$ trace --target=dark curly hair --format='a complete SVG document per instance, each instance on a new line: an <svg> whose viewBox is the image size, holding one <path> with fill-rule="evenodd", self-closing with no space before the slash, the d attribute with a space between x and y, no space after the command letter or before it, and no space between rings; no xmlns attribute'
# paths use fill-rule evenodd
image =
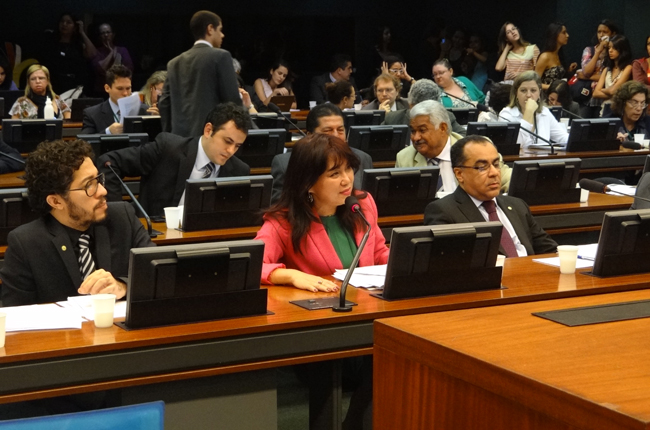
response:
<svg viewBox="0 0 650 430"><path fill-rule="evenodd" d="M229 102L219 104L209 112L205 120L205 124L211 123L213 129L212 136L225 124L232 120L236 128L246 134L252 127L252 121L249 114L242 106Z"/></svg>
<svg viewBox="0 0 650 430"><path fill-rule="evenodd" d="M613 113L622 118L625 110L625 104L637 94L641 93L645 95L645 100L647 104L650 100L650 93L645 85L635 80L631 80L626 82L620 86L616 93L613 95L611 108Z"/></svg>
<svg viewBox="0 0 650 430"><path fill-rule="evenodd" d="M46 141L39 144L35 151L29 154L25 167L25 182L27 187L30 206L37 212L43 215L51 212L51 207L46 200L49 195L55 194L66 195L73 180L74 172L78 170L86 157L93 159L94 155L90 145L82 140L65 141L61 140Z"/></svg>

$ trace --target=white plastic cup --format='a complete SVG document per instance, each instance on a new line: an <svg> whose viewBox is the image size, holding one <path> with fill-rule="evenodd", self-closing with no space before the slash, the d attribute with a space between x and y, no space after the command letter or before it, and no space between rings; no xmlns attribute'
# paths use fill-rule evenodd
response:
<svg viewBox="0 0 650 430"><path fill-rule="evenodd" d="M644 139L642 143L643 147L643 148L648 149L650 146L650 139Z"/></svg>
<svg viewBox="0 0 650 430"><path fill-rule="evenodd" d="M572 245L561 245L557 247L560 261L560 274L571 274L575 273L577 260L578 246Z"/></svg>
<svg viewBox="0 0 650 430"><path fill-rule="evenodd" d="M506 259L506 256L504 255L499 254L498 256L497 254L496 266L494 267L503 267Z"/></svg>
<svg viewBox="0 0 650 430"><path fill-rule="evenodd" d="M168 229L178 229L180 224L180 217L181 209L178 207L168 207L164 208L166 223Z"/></svg>
<svg viewBox="0 0 650 430"><path fill-rule="evenodd" d="M359 111L362 110L363 105L360 103L356 104L354 104L354 109L355 111Z"/></svg>
<svg viewBox="0 0 650 430"><path fill-rule="evenodd" d="M588 202L589 194L589 190L583 189L581 189L580 199L580 203L584 203Z"/></svg>
<svg viewBox="0 0 650 430"><path fill-rule="evenodd" d="M3 348L5 345L6 329L6 313L0 313L0 348Z"/></svg>
<svg viewBox="0 0 650 430"><path fill-rule="evenodd" d="M645 134L641 133L637 134L634 134L634 140L636 143L643 144L643 143L645 139Z"/></svg>
<svg viewBox="0 0 650 430"><path fill-rule="evenodd" d="M315 106L316 108L317 102L315 101L309 101L309 106L310 110L314 108Z"/></svg>
<svg viewBox="0 0 650 430"><path fill-rule="evenodd" d="M96 328L107 328L113 325L115 302L117 297L113 294L98 294L96 295L92 295L92 302L94 318L94 323Z"/></svg>

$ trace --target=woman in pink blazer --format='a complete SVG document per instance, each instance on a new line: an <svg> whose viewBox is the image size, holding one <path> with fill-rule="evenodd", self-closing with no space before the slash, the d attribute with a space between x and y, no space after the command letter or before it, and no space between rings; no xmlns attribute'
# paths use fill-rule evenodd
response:
<svg viewBox="0 0 650 430"><path fill-rule="evenodd" d="M264 216L265 221L256 238L265 242L264 262L262 273L262 283L293 286L312 291L338 291L338 285L321 277L331 275L337 269L348 267L366 228L361 217L345 209L345 198L354 194L359 200L361 209L372 227L370 235L360 259L359 266L386 264L389 252L383 235L377 224L377 208L370 194L353 189L354 172L359 166L359 161L346 143L334 136L322 134L313 134L297 142L293 149L287 169L281 198Z"/></svg>

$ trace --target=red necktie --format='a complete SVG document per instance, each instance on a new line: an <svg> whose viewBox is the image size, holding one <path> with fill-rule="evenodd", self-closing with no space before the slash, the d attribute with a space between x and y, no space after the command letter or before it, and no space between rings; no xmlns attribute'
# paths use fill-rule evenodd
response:
<svg viewBox="0 0 650 430"><path fill-rule="evenodd" d="M515 245L507 230L504 225L501 238L500 245L504 248L507 258L514 257L518 257ZM488 213L489 221L500 221L497 214L495 202L492 200L483 202L482 204Z"/></svg>

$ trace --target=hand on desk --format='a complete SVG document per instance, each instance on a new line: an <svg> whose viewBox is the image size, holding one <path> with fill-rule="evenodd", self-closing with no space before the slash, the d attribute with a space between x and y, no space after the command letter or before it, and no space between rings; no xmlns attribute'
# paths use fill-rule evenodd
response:
<svg viewBox="0 0 650 430"><path fill-rule="evenodd" d="M280 285L292 285L297 288L315 292L321 291L324 292L335 292L339 290L339 286L335 283L318 276L305 273L298 270L278 268L271 273L270 279L273 284Z"/></svg>
<svg viewBox="0 0 650 430"><path fill-rule="evenodd" d="M126 293L126 285L122 282L114 278L111 273L102 269L98 269L89 275L82 283L78 290L78 293L83 294L115 294L117 300L118 300L124 297Z"/></svg>
<svg viewBox="0 0 650 430"><path fill-rule="evenodd" d="M116 122L114 123L108 127L111 134L115 135L124 133L123 132L123 125L118 122Z"/></svg>

